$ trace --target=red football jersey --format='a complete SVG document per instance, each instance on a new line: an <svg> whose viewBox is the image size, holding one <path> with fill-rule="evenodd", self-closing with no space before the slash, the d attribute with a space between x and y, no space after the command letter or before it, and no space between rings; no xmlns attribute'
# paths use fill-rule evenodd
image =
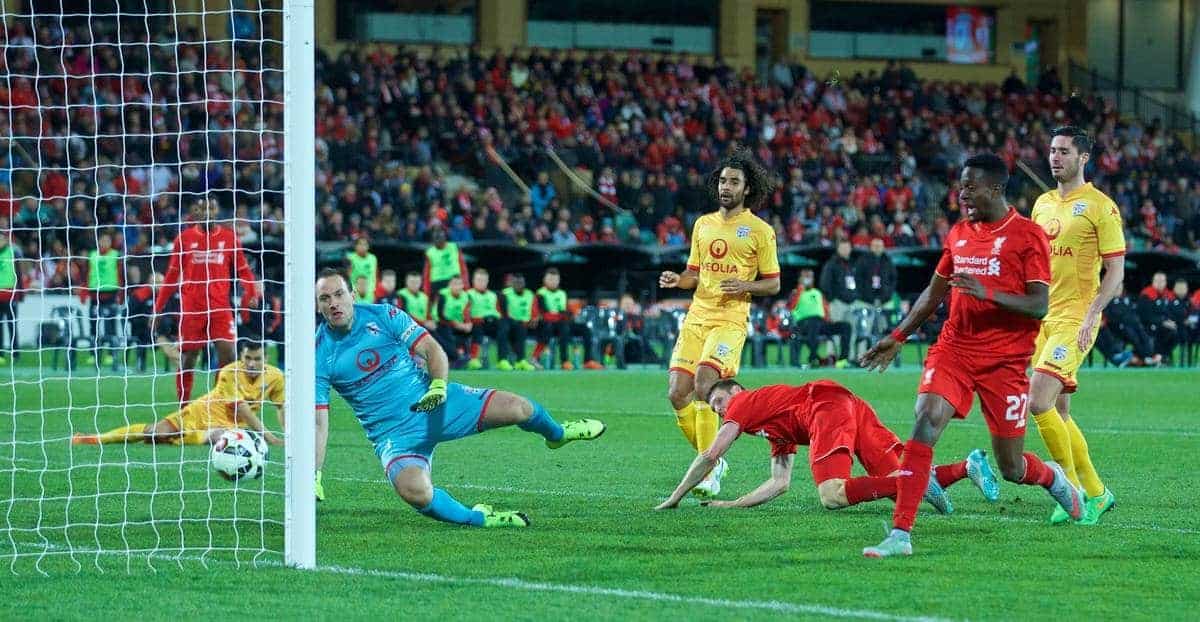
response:
<svg viewBox="0 0 1200 622"><path fill-rule="evenodd" d="M1050 283L1049 244L1042 227L1010 208L1008 214L996 223L972 223L961 219L948 233L936 272L940 276L947 279L955 273L969 274L994 291L1024 295L1028 282ZM984 353L990 356L1032 356L1040 324L1040 320L1003 309L995 303L977 298L952 289L950 295L950 313L938 339L938 343L961 350Z"/></svg>
<svg viewBox="0 0 1200 622"><path fill-rule="evenodd" d="M254 276L246 260L238 239L232 229L224 226L213 226L207 230L195 224L181 232L174 242L170 262L155 304L155 312L160 313L176 290L180 291L181 311L203 311L231 309L230 292L234 270L242 283L245 297L254 298L256 294Z"/></svg>
<svg viewBox="0 0 1200 622"><path fill-rule="evenodd" d="M811 407L813 389L822 387L837 388L850 392L835 381L820 380L798 386L788 385L771 385L752 390L743 391L731 397L723 421L737 423L742 432L766 437L771 444L771 456L797 453L797 445L809 445L813 415Z"/></svg>

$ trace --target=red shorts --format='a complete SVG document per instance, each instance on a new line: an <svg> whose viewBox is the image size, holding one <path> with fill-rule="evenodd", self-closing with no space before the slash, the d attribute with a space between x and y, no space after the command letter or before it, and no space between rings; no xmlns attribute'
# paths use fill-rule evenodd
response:
<svg viewBox="0 0 1200 622"><path fill-rule="evenodd" d="M185 311L181 313L179 325L180 350L184 352L204 349L210 342L219 340L232 341L236 340L234 317L231 309L211 311Z"/></svg>
<svg viewBox="0 0 1200 622"><path fill-rule="evenodd" d="M899 469L902 444L896 435L882 424L871 406L847 390L835 387L813 389L812 396L812 422L810 426L809 460L814 482L818 484L829 479L849 479L851 475L849 455L853 453L871 476L886 476ZM839 453L845 459L838 459Z"/></svg>
<svg viewBox="0 0 1200 622"><path fill-rule="evenodd" d="M929 351L917 393L929 393L941 396L955 409L955 418L965 418L971 409L974 395L979 394L982 412L992 436L1000 438L1019 438L1025 436L1029 378L1025 374L1030 360L1029 355L1017 356L993 357L965 353L935 345Z"/></svg>

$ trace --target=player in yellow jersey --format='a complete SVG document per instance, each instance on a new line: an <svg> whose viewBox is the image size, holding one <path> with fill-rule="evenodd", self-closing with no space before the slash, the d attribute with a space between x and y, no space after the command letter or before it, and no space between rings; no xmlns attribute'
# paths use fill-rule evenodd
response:
<svg viewBox="0 0 1200 622"><path fill-rule="evenodd" d="M263 402L274 403L280 427L283 428L284 377L280 369L265 363L265 350L261 343L248 342L243 348L240 359L220 369L215 387L204 396L153 424L136 423L120 427L101 434L91 435L76 434L71 441L75 444L98 444L134 442L186 444L200 444L211 443L227 428L243 428L258 431L272 445L283 445L282 441L264 427L259 415Z"/></svg>
<svg viewBox="0 0 1200 622"><path fill-rule="evenodd" d="M719 210L700 217L694 224L687 267L683 274L667 271L660 274L659 285L664 288L696 289L692 302L672 353L669 375L669 399L676 413L677 424L689 442L699 454L711 447L719 427L719 416L704 400L718 379L734 377L737 373L746 336L751 296L770 296L780 292L780 270L777 257L776 237L770 225L750 212L750 208L760 204L773 193L773 182L769 173L755 161L748 150L741 149L730 155L710 174L707 186L717 200ZM717 495L727 466L723 459L693 491L696 496L709 497Z"/></svg>
<svg viewBox="0 0 1200 622"><path fill-rule="evenodd" d="M1105 487L1092 464L1085 438L1070 413L1071 394L1077 390L1076 372L1095 342L1103 309L1121 289L1124 276L1125 242L1120 211L1112 200L1089 183L1084 182L1084 168L1090 157L1091 139L1082 129L1068 126L1053 130L1048 162L1058 187L1039 196L1033 208L1031 217L1046 231L1051 247L1051 283L1048 312L1042 323L1033 360L1034 369L1028 403L1046 447L1076 487L1082 487L1088 498L1079 524L1093 525L1116 503L1113 494ZM1053 524L1065 523L1070 518L1062 507L1056 507L1050 519Z"/></svg>

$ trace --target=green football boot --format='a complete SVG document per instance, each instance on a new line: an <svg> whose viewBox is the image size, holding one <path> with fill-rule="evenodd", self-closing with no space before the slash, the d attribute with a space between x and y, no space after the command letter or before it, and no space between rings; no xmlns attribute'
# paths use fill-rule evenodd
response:
<svg viewBox="0 0 1200 622"><path fill-rule="evenodd" d="M486 528L504 528L508 527L517 528L522 528L530 526L531 522L527 515L522 512L516 511L496 511L492 506L485 504L476 504L471 510L482 512L484 515L484 522L483 526Z"/></svg>
<svg viewBox="0 0 1200 622"><path fill-rule="evenodd" d="M1090 526L1098 524L1101 515L1115 506L1115 496L1106 488L1102 494L1096 497L1086 499L1084 511L1084 516L1076 523L1080 525Z"/></svg>
<svg viewBox="0 0 1200 622"><path fill-rule="evenodd" d="M557 449L573 441L584 440L594 440L600 437L606 430L606 425L599 420L591 419L582 419L562 422L563 436L557 441L546 440L546 446L551 449Z"/></svg>

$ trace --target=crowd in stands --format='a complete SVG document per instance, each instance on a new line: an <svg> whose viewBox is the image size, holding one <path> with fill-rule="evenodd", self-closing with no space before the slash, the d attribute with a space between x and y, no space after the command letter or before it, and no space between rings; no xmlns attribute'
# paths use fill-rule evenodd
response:
<svg viewBox="0 0 1200 622"><path fill-rule="evenodd" d="M732 144L747 145L778 176L779 188L759 214L775 227L780 244L848 245L872 258L891 246L938 246L959 213L955 180L959 166L974 151L993 150L1009 161L1041 162L1052 127L1070 122L1088 128L1098 144L1086 174L1121 207L1130 249L1200 250L1200 150L1189 150L1172 131L1121 117L1110 101L1061 91L1057 79L1029 87L1014 75L1002 84L964 84L921 80L905 64L889 63L881 73L819 77L800 65L775 64L765 77L687 56L666 60L635 53L524 50L487 55L476 48L436 48L431 55L392 46L363 46L317 55L317 186L318 240L429 241L437 230L451 241L504 240L519 243L687 243L692 221L711 205L705 176ZM8 20L0 91L0 228L7 230L18 261L19 289L71 290L87 282L88 257L105 233L123 257L147 259L169 247L191 202L205 196L215 198L247 247L264 244L283 232L283 94L279 48L248 39L235 45L206 43L194 28L177 31L172 19ZM551 160L549 147L597 193L620 210L585 196ZM1154 359L1156 345L1176 319L1153 322L1138 308L1151 345L1137 357ZM823 270L820 285L835 317L856 303L837 285L826 285ZM1026 211L1038 191L1017 174L1009 198ZM505 173L503 162L531 188L525 194ZM1145 344L1122 330L1112 330L1137 346Z"/></svg>

